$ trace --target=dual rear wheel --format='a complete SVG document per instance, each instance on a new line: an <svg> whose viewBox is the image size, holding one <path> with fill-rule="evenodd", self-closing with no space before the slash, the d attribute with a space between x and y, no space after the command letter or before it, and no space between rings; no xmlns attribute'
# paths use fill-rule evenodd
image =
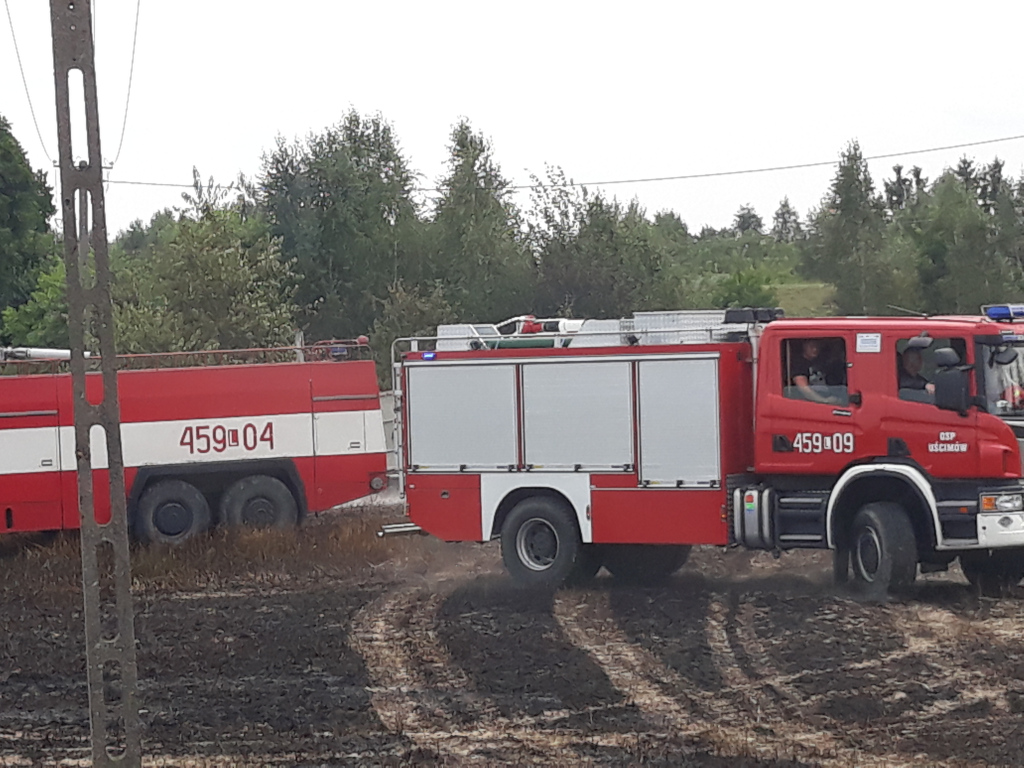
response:
<svg viewBox="0 0 1024 768"><path fill-rule="evenodd" d="M182 479L162 479L149 484L135 505L134 534L142 541L148 543L174 545L182 543L210 529L213 524L213 515L207 498L196 486ZM252 475L237 480L228 487L220 498L218 520L219 524L234 527L271 528L286 528L294 526L298 520L298 508L295 498L287 486L277 478L266 475Z"/></svg>

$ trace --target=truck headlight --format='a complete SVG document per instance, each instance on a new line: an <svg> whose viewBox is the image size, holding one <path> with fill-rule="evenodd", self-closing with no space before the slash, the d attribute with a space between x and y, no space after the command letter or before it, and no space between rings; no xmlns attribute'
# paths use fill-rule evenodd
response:
<svg viewBox="0 0 1024 768"><path fill-rule="evenodd" d="M981 511L986 512L1011 512L1024 510L1024 495L1020 494L988 494L981 496Z"/></svg>

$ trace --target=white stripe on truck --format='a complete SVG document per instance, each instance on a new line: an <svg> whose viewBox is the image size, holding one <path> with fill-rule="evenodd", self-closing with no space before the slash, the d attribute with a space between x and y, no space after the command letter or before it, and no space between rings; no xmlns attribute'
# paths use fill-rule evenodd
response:
<svg viewBox="0 0 1024 768"><path fill-rule="evenodd" d="M125 465L132 467L152 465L183 465L215 461L348 455L383 452L385 448L382 415L380 409L368 411L343 411L314 414L310 413L123 423L121 429ZM74 427L0 428L0 476L76 469ZM95 425L90 433L93 469L103 469L108 467L106 444L102 428Z"/></svg>

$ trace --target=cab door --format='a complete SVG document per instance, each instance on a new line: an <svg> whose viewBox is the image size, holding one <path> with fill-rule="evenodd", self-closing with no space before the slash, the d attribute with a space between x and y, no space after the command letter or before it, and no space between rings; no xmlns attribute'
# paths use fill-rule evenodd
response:
<svg viewBox="0 0 1024 768"><path fill-rule="evenodd" d="M850 331L831 331L812 338L807 332L793 332L768 336L761 345L755 447L756 472L764 474L837 475L856 459L886 454L878 426L884 413L884 400L878 390L883 361L881 334ZM808 361L806 350L808 340L816 338L820 344L819 359ZM800 378L810 365L813 374L809 393Z"/></svg>
<svg viewBox="0 0 1024 768"><path fill-rule="evenodd" d="M900 379L899 370L908 354L909 336L886 338L885 355L893 361L894 372L885 379L889 394L883 431L888 441L894 444L894 450L919 464L932 476L938 478L960 478L977 476L980 465L980 447L978 437L978 410L972 407L963 415L947 410L941 410L934 405L934 397L928 390L905 386L908 382ZM973 363L969 356L973 350L969 349L965 338L933 338L931 344L917 353L920 364L919 380L931 382L935 372L933 357L936 350L945 347L952 347L964 362Z"/></svg>

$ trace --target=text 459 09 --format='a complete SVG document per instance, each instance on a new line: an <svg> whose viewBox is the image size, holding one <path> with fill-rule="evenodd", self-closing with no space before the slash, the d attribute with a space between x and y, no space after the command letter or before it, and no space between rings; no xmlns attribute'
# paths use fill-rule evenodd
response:
<svg viewBox="0 0 1024 768"><path fill-rule="evenodd" d="M241 427L230 427L223 425L189 425L184 428L178 445L188 449L190 454L223 453L231 449L239 449L247 451L254 451L262 444L274 450L274 426L271 420L260 426L250 422Z"/></svg>
<svg viewBox="0 0 1024 768"><path fill-rule="evenodd" d="M854 452L854 434L849 432L829 434L825 434L814 432L803 432L797 434L793 442L793 450L802 453L817 453L830 452L838 454Z"/></svg>

